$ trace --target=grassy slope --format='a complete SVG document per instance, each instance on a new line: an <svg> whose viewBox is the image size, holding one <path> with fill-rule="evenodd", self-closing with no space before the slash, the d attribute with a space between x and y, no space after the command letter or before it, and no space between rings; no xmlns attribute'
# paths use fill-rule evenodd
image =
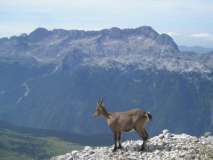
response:
<svg viewBox="0 0 213 160"><path fill-rule="evenodd" d="M33 160L31 159L42 160L47 159L50 157L68 152L75 149L80 149L81 147L82 146L73 143L67 142L64 141L54 137L36 137L29 134L18 133L7 129L0 129L0 160Z"/></svg>

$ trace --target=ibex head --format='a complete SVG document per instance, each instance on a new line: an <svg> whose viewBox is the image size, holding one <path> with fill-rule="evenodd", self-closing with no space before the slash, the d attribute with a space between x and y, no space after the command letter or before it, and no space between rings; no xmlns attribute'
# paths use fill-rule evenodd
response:
<svg viewBox="0 0 213 160"><path fill-rule="evenodd" d="M96 117L103 115L103 113L105 113L106 112L105 107L103 102L103 98L97 102L96 111L93 115Z"/></svg>

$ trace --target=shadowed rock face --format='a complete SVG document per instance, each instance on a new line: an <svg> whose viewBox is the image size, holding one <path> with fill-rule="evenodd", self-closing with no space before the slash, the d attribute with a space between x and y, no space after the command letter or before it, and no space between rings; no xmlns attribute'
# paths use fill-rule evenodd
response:
<svg viewBox="0 0 213 160"><path fill-rule="evenodd" d="M51 158L51 160L68 160L72 159L81 160L89 159L94 160L102 160L106 159L111 160L123 160L130 159L128 160L145 159L153 160L158 159L172 160L187 159L213 159L213 152L212 154L213 146L213 136L205 137L201 137L199 138L185 134L177 134L169 133L168 130L165 130L160 134L148 140L146 151L142 152L139 152L140 146L142 143L142 141L127 141L123 143L124 149L116 152L112 154L112 146L108 147L92 147L86 146L83 150L79 151L73 151L64 155L59 156Z"/></svg>

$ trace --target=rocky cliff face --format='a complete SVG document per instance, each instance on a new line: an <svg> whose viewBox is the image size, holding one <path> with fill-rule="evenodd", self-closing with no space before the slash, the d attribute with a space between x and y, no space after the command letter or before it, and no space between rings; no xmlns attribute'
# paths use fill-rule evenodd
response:
<svg viewBox="0 0 213 160"><path fill-rule="evenodd" d="M203 137L199 138L185 134L174 134L167 131L169 130L162 130L164 131L160 134L148 140L146 151L139 152L140 146L143 142L139 140L137 141L127 141L123 143L124 149L118 151L114 153L112 151L112 147L92 147L86 146L83 150L79 151L73 151L70 153L51 158L51 160L136 160L140 159L157 160L157 159L162 160L193 160L191 159L198 160L209 160L213 159L213 136Z"/></svg>
<svg viewBox="0 0 213 160"><path fill-rule="evenodd" d="M10 38L4 38L0 39L0 56L30 56L35 57L40 60L53 61L59 61L64 58L68 54L72 54L76 48L81 50L90 55L102 56L105 55L120 55L133 54L147 52L172 53L176 53L179 51L177 46L171 37L165 34L160 34L148 26L144 26L139 28L131 29L124 29L114 28L97 31L68 30L64 30L56 29L58 30L49 31L44 28L39 28L34 31L28 35L15 36Z"/></svg>

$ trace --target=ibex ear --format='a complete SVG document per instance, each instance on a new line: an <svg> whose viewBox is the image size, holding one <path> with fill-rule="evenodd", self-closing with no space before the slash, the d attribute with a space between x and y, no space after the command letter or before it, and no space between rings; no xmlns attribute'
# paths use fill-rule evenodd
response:
<svg viewBox="0 0 213 160"><path fill-rule="evenodd" d="M103 98L101 98L100 103L101 104L103 104Z"/></svg>
<svg viewBox="0 0 213 160"><path fill-rule="evenodd" d="M101 104L101 100L99 99L97 103L97 105L100 105Z"/></svg>

